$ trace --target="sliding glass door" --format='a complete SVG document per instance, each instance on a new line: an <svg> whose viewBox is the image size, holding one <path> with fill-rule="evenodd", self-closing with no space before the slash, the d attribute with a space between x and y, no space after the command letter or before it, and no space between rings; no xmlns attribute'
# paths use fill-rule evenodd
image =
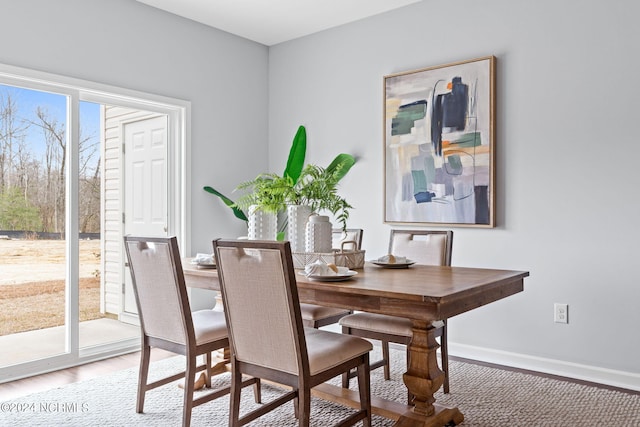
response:
<svg viewBox="0 0 640 427"><path fill-rule="evenodd" d="M92 84L25 70L0 65L0 348L0 382L31 375L134 350L139 346L139 331L135 310L131 310L127 294L122 236L134 228L125 222L131 208L125 197L135 176L125 173L126 147L138 143L143 132L149 133L148 142L162 151L164 163L155 162L154 177L162 176L165 183L154 200L155 212L165 212L159 227L160 233L177 235L183 246L188 249L183 217L185 190L184 169L186 137L185 126L188 105L174 105L159 97L111 88L97 90Z"/></svg>

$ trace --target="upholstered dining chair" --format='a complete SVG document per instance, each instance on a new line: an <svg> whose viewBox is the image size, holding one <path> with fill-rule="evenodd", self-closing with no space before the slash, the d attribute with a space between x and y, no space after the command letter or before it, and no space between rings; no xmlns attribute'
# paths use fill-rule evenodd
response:
<svg viewBox="0 0 640 427"><path fill-rule="evenodd" d="M408 319L392 316L371 313L359 312L341 318L339 322L344 334L364 337L381 341L383 360L371 363L371 370L383 366L385 380L390 379L389 356L389 342L409 345L412 335L412 322ZM391 230L388 253L405 257L419 264L451 266L453 232L449 230ZM446 320L432 323L436 330L436 337L439 337L442 365L445 376L443 387L444 393L449 393L449 377ZM344 374L343 379L343 387L348 389L349 379L354 374ZM409 361L407 351L407 367Z"/></svg>
<svg viewBox="0 0 640 427"><path fill-rule="evenodd" d="M301 316L298 293L290 246L289 242L246 240L213 240L213 246L217 263L218 275L229 332L231 351L232 378L229 426L243 425L294 399L294 410L300 426L309 426L310 420L311 388L352 369L356 369L359 389L360 409L344 419L340 425L352 425L362 420L365 426L371 426L371 407L369 383L369 353L372 348L371 343L364 339L312 328L304 328ZM283 395L240 417L240 381L242 374L262 378L290 387Z"/></svg>
<svg viewBox="0 0 640 427"><path fill-rule="evenodd" d="M336 323L343 317L353 312L352 310L340 308L329 307L313 304L309 304L301 303L301 311L304 325L308 327L318 328ZM343 230L339 228L332 229L332 249L337 250L343 249L346 251L361 249L363 229L349 229Z"/></svg>
<svg viewBox="0 0 640 427"><path fill-rule="evenodd" d="M125 236L124 241L126 255L131 274L142 332L142 344L136 407L138 414L143 412L146 392L181 378L185 378L184 389L183 426L190 426L192 408L230 393L230 385L214 391L196 399L193 398L195 374L202 370L206 371L205 382L207 387L211 388L211 374L212 352L229 346L228 335L224 313L207 309L191 313L177 241L175 237L147 237ZM148 383L151 347L159 348L186 356L186 371ZM244 381L243 386L254 384L255 401L260 402L260 381L256 377ZM197 356L205 355L205 365L197 365Z"/></svg>
<svg viewBox="0 0 640 427"><path fill-rule="evenodd" d="M343 249L347 251L352 250L360 250L362 245L363 229L359 229L349 228L344 230L341 228L334 228L332 231L332 248L335 250L339 250Z"/></svg>

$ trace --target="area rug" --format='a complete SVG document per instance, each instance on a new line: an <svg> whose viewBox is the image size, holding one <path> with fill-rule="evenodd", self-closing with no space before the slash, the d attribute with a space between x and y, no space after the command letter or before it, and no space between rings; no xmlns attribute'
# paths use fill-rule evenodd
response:
<svg viewBox="0 0 640 427"><path fill-rule="evenodd" d="M448 396L438 391L435 399L440 403L458 407L465 416L462 426L492 427L497 426L606 426L627 427L640 426L640 395L616 391L523 373L450 360L451 392ZM147 393L144 414L137 414L135 410L137 367L55 389L0 403L0 426L181 426L183 390L173 383ZM405 403L407 391L401 379L406 366L404 351L392 348L392 375L389 381L383 380L381 368L371 372L372 394ZM192 418L192 426L227 426L229 400L227 396L194 408ZM314 398L312 405L312 426L331 426L353 410ZM297 426L292 404L287 404L253 422L250 426ZM151 363L151 374L155 376L178 371L184 367L184 357L178 356ZM253 390L249 387L243 391L241 412L248 411L256 405L253 401ZM279 388L263 383L263 401L267 401L282 392ZM375 416L372 425L384 427L393 425L392 421ZM222 374L214 382L214 387L228 384L230 374ZM380 349L376 347L370 360L377 360ZM339 377L331 381L339 386Z"/></svg>

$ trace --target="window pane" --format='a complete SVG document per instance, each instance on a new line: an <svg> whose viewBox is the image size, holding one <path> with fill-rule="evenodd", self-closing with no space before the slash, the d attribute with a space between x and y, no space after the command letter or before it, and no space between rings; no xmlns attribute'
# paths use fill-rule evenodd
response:
<svg viewBox="0 0 640 427"><path fill-rule="evenodd" d="M0 287L0 338L13 340L6 343L0 359L0 367L63 353L65 348L65 283L66 271L65 228L66 120L67 96L0 85L0 237Z"/></svg>

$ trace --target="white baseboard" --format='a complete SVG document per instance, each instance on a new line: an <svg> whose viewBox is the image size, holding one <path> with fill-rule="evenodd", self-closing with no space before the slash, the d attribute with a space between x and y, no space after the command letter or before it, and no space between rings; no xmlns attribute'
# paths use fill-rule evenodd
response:
<svg viewBox="0 0 640 427"><path fill-rule="evenodd" d="M539 372L607 385L636 391L640 391L640 374L597 367L528 355L455 343L448 341L449 355L490 363Z"/></svg>

